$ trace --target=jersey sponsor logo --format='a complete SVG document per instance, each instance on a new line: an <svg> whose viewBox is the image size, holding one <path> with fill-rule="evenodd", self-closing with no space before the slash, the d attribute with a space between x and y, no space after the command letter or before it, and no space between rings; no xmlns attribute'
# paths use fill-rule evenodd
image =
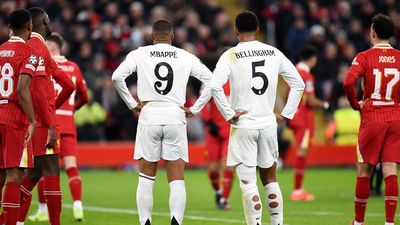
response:
<svg viewBox="0 0 400 225"><path fill-rule="evenodd" d="M31 55L28 60L30 64L35 65L37 64L38 60L36 56L35 55Z"/></svg>
<svg viewBox="0 0 400 225"><path fill-rule="evenodd" d="M150 53L150 57L156 57L173 58L177 58L177 52L175 51L151 51Z"/></svg>
<svg viewBox="0 0 400 225"><path fill-rule="evenodd" d="M396 61L394 56L379 56L379 63L395 63Z"/></svg>
<svg viewBox="0 0 400 225"><path fill-rule="evenodd" d="M357 58L356 56L352 62L352 65L359 65L358 61L357 63Z"/></svg>
<svg viewBox="0 0 400 225"><path fill-rule="evenodd" d="M0 52L0 57L13 57L15 55L15 51L13 50L3 50L1 51Z"/></svg>
<svg viewBox="0 0 400 225"><path fill-rule="evenodd" d="M246 50L248 51L243 51L236 53L235 54L235 55L237 59L249 57L267 56L275 56L275 54L274 50Z"/></svg>

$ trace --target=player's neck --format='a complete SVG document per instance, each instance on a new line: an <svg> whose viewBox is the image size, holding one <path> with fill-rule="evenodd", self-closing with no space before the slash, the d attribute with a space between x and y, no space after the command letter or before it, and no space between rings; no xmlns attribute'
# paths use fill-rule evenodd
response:
<svg viewBox="0 0 400 225"><path fill-rule="evenodd" d="M171 45L173 43L171 41L165 40L155 40L154 39L153 44L167 44Z"/></svg>
<svg viewBox="0 0 400 225"><path fill-rule="evenodd" d="M373 43L374 46L379 45L390 45L389 40L381 40L379 39L374 42L376 43Z"/></svg>
<svg viewBox="0 0 400 225"><path fill-rule="evenodd" d="M13 36L19 37L20 38L24 40L24 42L27 42L29 40L29 36L30 36L28 33L24 34L26 33L23 33L19 34L14 34Z"/></svg>
<svg viewBox="0 0 400 225"><path fill-rule="evenodd" d="M246 42L255 41L256 39L256 35L252 33L248 34L250 33L246 33L244 34L239 34L238 38L240 42Z"/></svg>

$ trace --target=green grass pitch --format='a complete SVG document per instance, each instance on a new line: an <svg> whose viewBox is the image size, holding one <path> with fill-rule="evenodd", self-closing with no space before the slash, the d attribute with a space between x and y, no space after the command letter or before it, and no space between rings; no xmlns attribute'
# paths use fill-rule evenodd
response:
<svg viewBox="0 0 400 225"><path fill-rule="evenodd" d="M355 169L309 169L306 174L305 187L312 193L316 195L316 202L290 202L290 196L292 185L292 170L281 170L278 175L284 198L284 223L290 225L337 225L342 224L347 225L353 217L353 201L355 178ZM121 172L105 170L101 171L91 170L82 172L84 191L83 200L86 207L84 225L117 225L138 224L135 199L137 176L137 172ZM183 224L190 225L212 225L217 224L226 225L245 224L241 201L240 190L236 179L231 197L232 210L228 211L217 210L214 205L214 196L205 170L186 170L187 201L186 216ZM169 190L164 170L158 173L154 189L154 208L153 225L169 225L169 220L168 202ZM370 198L367 209L367 215L366 224L371 225L384 224L384 205L383 198ZM80 224L72 220L72 213L70 208L71 200L66 176L62 175L63 198L64 206L62 214L62 225ZM269 217L266 212L266 208L263 204L263 224L269 224ZM32 224L42 225L47 223L36 223L26 222L27 225ZM36 210L36 205L32 204L31 212ZM260 189L260 195L264 198L262 189Z"/></svg>

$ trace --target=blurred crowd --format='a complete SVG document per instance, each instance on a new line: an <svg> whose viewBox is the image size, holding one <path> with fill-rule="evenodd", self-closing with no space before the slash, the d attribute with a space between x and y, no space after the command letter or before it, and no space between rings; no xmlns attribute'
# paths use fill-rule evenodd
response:
<svg viewBox="0 0 400 225"><path fill-rule="evenodd" d="M209 69L213 70L220 54L229 47L238 44L232 28L231 18L216 0L143 0L139 1L131 0L0 0L0 44L8 40L8 15L17 7L28 8L34 6L43 7L49 15L53 30L62 34L66 42L63 51L66 57L78 63L82 70L91 93L91 101L77 116L79 140L125 140L134 139L136 131L137 115L132 115L115 91L110 78L113 70L118 66L128 52L140 46L151 44L151 26L153 22L166 17L174 24L175 32L174 45L185 49L197 55ZM399 47L400 29L400 2L395 0L326 0L322 1L312 0L268 0L262 1L232 0L232 2L240 2L257 13L260 19L260 27L269 44L273 44L284 52L296 64L302 45L312 44L318 47L319 53L318 65L312 71L315 76L317 97L327 100L336 110L344 96L342 82L356 53L370 48L368 32L372 16L378 13L383 13L392 17L397 25L396 37L392 39L394 47ZM188 121L189 140L202 140L205 132L200 117ZM197 80L190 80L187 94L188 104L193 104L201 85ZM132 75L127 81L132 94L136 93L135 79Z"/></svg>
<svg viewBox="0 0 400 225"><path fill-rule="evenodd" d="M397 25L396 37L391 40L394 47L398 48L400 43L398 43L400 36L400 1L394 0L326 0L322 1L314 0L267 0L249 4L249 7L255 8L263 22L264 26L261 28L275 40L275 45L280 49L294 62L298 60L300 49L306 44L311 44L316 46L319 51L318 64L312 71L316 80L316 91L317 97L330 101L334 109L338 108L340 98L344 96L344 92L342 86L342 82L352 61L356 54L369 48L369 30L371 23L371 18L378 13L382 13L390 16ZM273 22L274 26L267 26Z"/></svg>
<svg viewBox="0 0 400 225"><path fill-rule="evenodd" d="M195 54L212 70L225 46L231 46L237 43L232 27L231 20L222 7L217 4L215 0L173 0L169 1L155 0L144 0L140 1L128 0L2 0L0 4L0 44L8 39L8 15L17 7L28 8L34 6L39 6L44 8L48 14L52 23L53 31L59 32L64 38L67 44L62 51L67 58L78 63L84 75L92 97L90 104L82 109L85 111L77 114L78 131L80 140L126 140L135 138L137 115L132 115L116 92L110 79L113 72L128 52L140 46L152 44L151 35L151 27L154 22L160 19L167 18L173 23L175 30L174 45L185 49ZM204 134L204 129L199 118L189 121L189 138L193 140L201 140ZM201 84L196 80L190 80L187 97L189 104L195 99ZM132 75L127 81L131 91L135 95L136 91L135 80Z"/></svg>

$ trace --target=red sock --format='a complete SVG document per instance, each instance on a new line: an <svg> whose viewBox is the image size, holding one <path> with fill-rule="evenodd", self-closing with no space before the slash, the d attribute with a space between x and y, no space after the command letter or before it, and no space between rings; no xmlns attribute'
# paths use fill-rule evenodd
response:
<svg viewBox="0 0 400 225"><path fill-rule="evenodd" d="M17 183L13 182L7 182L6 185L5 189L3 207L4 213L4 217L5 225L14 225L17 223L20 205L20 195L21 185Z"/></svg>
<svg viewBox="0 0 400 225"><path fill-rule="evenodd" d="M71 194L74 201L81 201L82 191L82 184L78 169L75 167L73 167L66 170L66 172L69 178L69 185Z"/></svg>
<svg viewBox="0 0 400 225"><path fill-rule="evenodd" d="M210 180L214 190L217 191L220 189L219 179L220 175L220 173L218 172L209 172L211 171L208 172L209 178Z"/></svg>
<svg viewBox="0 0 400 225"><path fill-rule="evenodd" d="M296 190L301 189L302 185L302 183L304 175L305 166L306 158L301 156L297 156L294 168L294 180L295 178L294 186L294 190Z"/></svg>
<svg viewBox="0 0 400 225"><path fill-rule="evenodd" d="M0 224L4 224L4 211L2 211L0 215ZM3 197L2 191L3 187L1 184L0 189L0 202L2 208L2 195Z"/></svg>
<svg viewBox="0 0 400 225"><path fill-rule="evenodd" d="M370 192L370 188L369 183L370 178L368 177L357 177L356 189L355 194L355 221L360 222L360 223L364 222L366 207Z"/></svg>
<svg viewBox="0 0 400 225"><path fill-rule="evenodd" d="M45 184L44 189L44 194L46 199L46 203L47 203L50 222L51 225L60 225L60 218L62 203L62 196L60 188L60 177L58 176L45 176L44 179Z"/></svg>
<svg viewBox="0 0 400 225"><path fill-rule="evenodd" d="M31 204L32 196L32 191L34 188L36 184L32 181L25 175L23 178L22 184L21 185L20 209L18 219L18 221L23 222L25 221Z"/></svg>
<svg viewBox="0 0 400 225"><path fill-rule="evenodd" d="M38 197L38 199L39 203L44 204L46 203L44 193L44 179L42 179L44 178L40 179L37 185Z"/></svg>
<svg viewBox="0 0 400 225"><path fill-rule="evenodd" d="M385 178L385 202L386 218L386 222L390 223L394 223L394 219L396 211L398 199L398 182L397 177L396 175L392 175Z"/></svg>
<svg viewBox="0 0 400 225"><path fill-rule="evenodd" d="M233 175L233 171L231 170L225 170L223 176L223 188L222 197L226 199L229 199L229 197L231 190L234 176Z"/></svg>

